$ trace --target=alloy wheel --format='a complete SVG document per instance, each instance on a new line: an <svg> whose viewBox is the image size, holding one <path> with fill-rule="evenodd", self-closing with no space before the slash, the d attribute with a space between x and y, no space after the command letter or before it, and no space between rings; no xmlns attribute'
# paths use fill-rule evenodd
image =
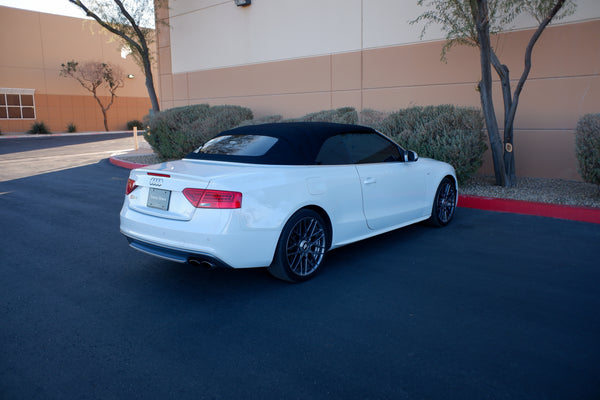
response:
<svg viewBox="0 0 600 400"><path fill-rule="evenodd" d="M451 182L446 181L440 191L437 201L437 208L438 214L437 216L440 222L444 224L448 223L452 217L455 209L456 203L456 190L454 186Z"/></svg>
<svg viewBox="0 0 600 400"><path fill-rule="evenodd" d="M286 249L286 257L290 270L295 274L303 277L311 274L318 268L324 256L326 247L326 236L325 229L317 219L312 217L306 217L299 220L294 226L290 232L287 242Z"/></svg>

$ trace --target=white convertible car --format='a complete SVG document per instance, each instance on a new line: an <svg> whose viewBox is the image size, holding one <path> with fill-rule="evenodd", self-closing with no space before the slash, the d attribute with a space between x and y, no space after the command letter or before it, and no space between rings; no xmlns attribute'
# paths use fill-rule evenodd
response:
<svg viewBox="0 0 600 400"><path fill-rule="evenodd" d="M309 122L305 123L279 123L240 127L223 132L181 160L159 164L131 171L126 190L126 196L120 215L120 228L132 247L143 252L172 261L238 268L267 267L274 277L293 282L308 280L317 273L328 250L428 219L433 225L444 226L452 220L457 200L457 182L452 165L430 159L418 158L416 153L402 148L379 132L365 126Z"/></svg>

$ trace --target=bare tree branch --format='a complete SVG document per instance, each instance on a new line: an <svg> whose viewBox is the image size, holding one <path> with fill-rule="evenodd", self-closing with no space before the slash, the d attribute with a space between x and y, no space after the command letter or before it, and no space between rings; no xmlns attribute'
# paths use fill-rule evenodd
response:
<svg viewBox="0 0 600 400"><path fill-rule="evenodd" d="M78 81L80 85L91 93L101 109L103 116L105 130L108 131L107 113L114 101L118 89L124 86L124 74L120 67L96 61L83 63L80 67L78 62L72 60L66 63L61 64L61 68L60 75L64 77L70 77ZM99 90L105 88L110 95L110 100L108 104L104 105L101 100Z"/></svg>
<svg viewBox="0 0 600 400"><path fill-rule="evenodd" d="M92 18L101 26L105 29L121 38L130 48L135 53L134 57L139 57L140 65L146 77L145 82L152 106L153 112L158 112L160 108L154 84L152 68L152 54L147 42L153 41L152 37L155 33L154 31L140 26L142 17L146 10L154 10L148 4L152 4L152 0L139 0L129 3L137 6L137 10L142 10L141 12L137 12L133 15L124 4L122 0L111 0L115 7L110 10L113 14L111 17L102 6L107 7L109 3L100 5L93 0L89 0L85 2L81 0L67 0L82 9L88 16ZM89 5L93 3L96 7L92 10ZM160 0L157 0L157 4L160 4ZM116 16L122 17L118 20Z"/></svg>

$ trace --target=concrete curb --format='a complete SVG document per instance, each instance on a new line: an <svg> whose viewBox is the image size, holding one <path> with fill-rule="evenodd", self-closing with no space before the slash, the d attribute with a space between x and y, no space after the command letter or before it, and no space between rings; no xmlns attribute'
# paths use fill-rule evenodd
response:
<svg viewBox="0 0 600 400"><path fill-rule="evenodd" d="M516 200L465 195L459 195L458 203L458 207L484 210L488 211L501 212L547 217L592 223L600 224L600 208L580 207ZM110 162L117 166L129 169L141 168L148 165L126 161L115 157L110 157Z"/></svg>
<svg viewBox="0 0 600 400"><path fill-rule="evenodd" d="M113 156L109 158L110 163L123 168L130 169L130 170L147 166L149 164L144 164L136 163L120 159L115 156Z"/></svg>
<svg viewBox="0 0 600 400"><path fill-rule="evenodd" d="M79 132L69 133L61 133L39 134L31 134L27 133L13 134L4 134L0 135L0 139L38 139L46 137L76 136L89 136L96 135L115 134L119 134L128 133L133 134L133 131L123 130L125 131L111 131L107 132L103 131ZM143 134L144 130L138 130L138 135Z"/></svg>

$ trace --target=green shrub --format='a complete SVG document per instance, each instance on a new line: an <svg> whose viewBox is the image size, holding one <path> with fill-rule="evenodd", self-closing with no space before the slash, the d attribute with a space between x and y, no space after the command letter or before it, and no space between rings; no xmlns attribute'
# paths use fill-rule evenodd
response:
<svg viewBox="0 0 600 400"><path fill-rule="evenodd" d="M391 137L404 147L416 151L420 156L432 158L449 163L455 168L459 183L463 183L475 172L481 167L483 154L487 148L485 135L483 131L484 125L483 116L478 109L448 105L416 107L404 109L391 113L381 120L381 115L372 115L373 121L370 125Z"/></svg>
<svg viewBox="0 0 600 400"><path fill-rule="evenodd" d="M585 114L578 122L575 133L576 141L576 156L578 160L578 171L584 181L600 185L600 113L594 114Z"/></svg>
<svg viewBox="0 0 600 400"><path fill-rule="evenodd" d="M344 107L338 109L326 110L310 113L298 118L283 119L281 115L270 115L251 120L243 121L240 126L266 124L266 123L293 122L328 122L337 123L354 124L358 123L358 113L353 107Z"/></svg>
<svg viewBox="0 0 600 400"><path fill-rule="evenodd" d="M275 123L282 122L284 118L280 115L267 115L269 116L265 116L250 120L246 120L242 122L239 126L257 125L271 123Z"/></svg>
<svg viewBox="0 0 600 400"><path fill-rule="evenodd" d="M390 114L389 112L383 112L371 109L364 109L360 114L359 119L359 123L363 125L370 126L375 128L381 125L382 121L386 119Z"/></svg>
<svg viewBox="0 0 600 400"><path fill-rule="evenodd" d="M31 127L28 133L33 134L46 134L50 133L50 132L43 122L39 121L41 122L35 122Z"/></svg>
<svg viewBox="0 0 600 400"><path fill-rule="evenodd" d="M131 120L127 122L127 130L133 130L135 126L136 128L137 126L138 130L143 130L145 129L144 125L141 121L137 120Z"/></svg>
<svg viewBox="0 0 600 400"><path fill-rule="evenodd" d="M77 132L77 129L75 124L71 122L67 126L67 130L69 133L73 133Z"/></svg>
<svg viewBox="0 0 600 400"><path fill-rule="evenodd" d="M207 103L198 105L187 106L170 109L156 114L148 119L148 129L144 134L144 136L155 152L163 159L177 159L183 157L222 131L238 126L243 121L252 119L253 115L250 109L237 106L216 106L210 107Z"/></svg>
<svg viewBox="0 0 600 400"><path fill-rule="evenodd" d="M306 114L305 116L298 118L286 120L282 122L328 122L337 123L354 124L358 123L358 113L353 107L344 107L336 109L327 110Z"/></svg>

